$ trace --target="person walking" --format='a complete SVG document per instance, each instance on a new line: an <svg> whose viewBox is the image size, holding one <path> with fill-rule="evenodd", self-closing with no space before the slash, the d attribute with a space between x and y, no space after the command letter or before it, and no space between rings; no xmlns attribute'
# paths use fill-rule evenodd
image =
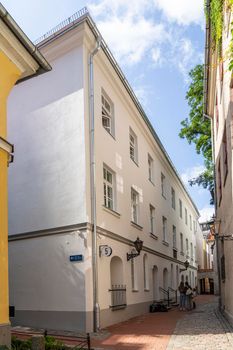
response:
<svg viewBox="0 0 233 350"><path fill-rule="evenodd" d="M185 311L185 307L186 293L186 289L183 281L181 281L178 288L180 295L180 304L179 302L180 311Z"/></svg>
<svg viewBox="0 0 233 350"><path fill-rule="evenodd" d="M185 298L185 304L188 311L190 311L192 308L192 296L193 294L192 289L188 282L186 280L185 285L185 291L186 289Z"/></svg>

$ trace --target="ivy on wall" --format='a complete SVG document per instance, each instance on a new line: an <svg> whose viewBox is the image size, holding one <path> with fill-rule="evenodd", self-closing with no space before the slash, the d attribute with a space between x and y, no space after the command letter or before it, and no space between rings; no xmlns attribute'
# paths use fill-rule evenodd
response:
<svg viewBox="0 0 233 350"><path fill-rule="evenodd" d="M212 36L213 49L218 51L220 59L224 59L222 57L222 37L224 22L224 3L228 10L228 11L232 11L233 7L233 0L211 0L210 3L210 9L209 13L205 14L210 17L209 18L211 26L211 38ZM233 70L233 23L232 21L230 31L231 29L231 40L227 54L230 60L229 65L229 70Z"/></svg>

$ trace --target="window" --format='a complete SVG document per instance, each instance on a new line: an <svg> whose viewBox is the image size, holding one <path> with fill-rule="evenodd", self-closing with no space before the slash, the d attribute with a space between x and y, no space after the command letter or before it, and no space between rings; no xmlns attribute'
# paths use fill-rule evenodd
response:
<svg viewBox="0 0 233 350"><path fill-rule="evenodd" d="M182 202L180 198L179 200L179 211L180 215L179 213L180 217L181 219L183 215L183 213Z"/></svg>
<svg viewBox="0 0 233 350"><path fill-rule="evenodd" d="M196 232L196 224L194 219L193 221L193 228L195 234Z"/></svg>
<svg viewBox="0 0 233 350"><path fill-rule="evenodd" d="M149 179L153 184L154 179L154 175L153 172L154 162L151 156L148 154L148 169L149 175Z"/></svg>
<svg viewBox="0 0 233 350"><path fill-rule="evenodd" d="M131 188L131 221L137 224L138 224L139 218L139 195L135 190Z"/></svg>
<svg viewBox="0 0 233 350"><path fill-rule="evenodd" d="M176 248L177 247L176 240L176 228L173 224L173 248Z"/></svg>
<svg viewBox="0 0 233 350"><path fill-rule="evenodd" d="M131 128L129 133L130 149L130 158L136 163L138 162L138 158L137 141L137 137L134 132L133 132Z"/></svg>
<svg viewBox="0 0 233 350"><path fill-rule="evenodd" d="M112 135L114 134L114 123L113 108L113 104L110 100L106 95L102 93L102 124L106 131Z"/></svg>
<svg viewBox="0 0 233 350"><path fill-rule="evenodd" d="M190 230L192 230L192 218L190 214L189 216L190 226Z"/></svg>
<svg viewBox="0 0 233 350"><path fill-rule="evenodd" d="M149 210L150 208L150 233L154 234L155 232L155 209L151 204Z"/></svg>
<svg viewBox="0 0 233 350"><path fill-rule="evenodd" d="M196 262L196 245L194 248L194 259Z"/></svg>
<svg viewBox="0 0 233 350"><path fill-rule="evenodd" d="M193 259L193 244L191 242L190 244L191 258L192 261Z"/></svg>
<svg viewBox="0 0 233 350"><path fill-rule="evenodd" d="M183 254L184 249L183 251L184 248L183 243L183 233L180 233L180 250Z"/></svg>
<svg viewBox="0 0 233 350"><path fill-rule="evenodd" d="M161 174L161 192L162 196L166 199L166 192L165 183L165 179L166 179L164 174L162 172Z"/></svg>
<svg viewBox="0 0 233 350"><path fill-rule="evenodd" d="M103 178L104 196L104 206L112 210L115 210L114 199L114 189L115 175L111 170L104 166L103 171Z"/></svg>
<svg viewBox="0 0 233 350"><path fill-rule="evenodd" d="M226 127L226 123L224 129L222 144L223 150L223 183L225 187L226 178L228 173L228 161L227 144L227 138Z"/></svg>
<svg viewBox="0 0 233 350"><path fill-rule="evenodd" d="M175 191L172 187L171 189L171 204L173 209L175 209L176 205L175 204Z"/></svg>
<svg viewBox="0 0 233 350"><path fill-rule="evenodd" d="M185 223L187 226L188 222L187 223L188 220L187 213L187 209L185 207Z"/></svg>
<svg viewBox="0 0 233 350"><path fill-rule="evenodd" d="M133 291L137 291L138 289L138 281L137 270L135 265L136 263L135 259L131 259L131 279L132 289Z"/></svg>
<svg viewBox="0 0 233 350"><path fill-rule="evenodd" d="M188 239L186 239L186 257L189 257L189 248Z"/></svg>
<svg viewBox="0 0 233 350"><path fill-rule="evenodd" d="M163 229L163 241L167 242L167 220L163 215L162 219Z"/></svg>
<svg viewBox="0 0 233 350"><path fill-rule="evenodd" d="M221 172L221 163L219 158L218 171L218 176L217 180L218 186L218 203L220 206L220 204L222 197L222 187Z"/></svg>

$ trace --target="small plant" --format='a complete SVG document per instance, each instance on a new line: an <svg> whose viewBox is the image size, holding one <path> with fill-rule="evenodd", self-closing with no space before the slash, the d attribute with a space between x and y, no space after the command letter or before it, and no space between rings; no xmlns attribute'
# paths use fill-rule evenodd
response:
<svg viewBox="0 0 233 350"><path fill-rule="evenodd" d="M45 336L45 350L65 350L66 348L64 344L60 341L56 340L54 337L50 336Z"/></svg>
<svg viewBox="0 0 233 350"><path fill-rule="evenodd" d="M12 337L11 346L12 350L31 350L31 341L30 339L26 340L22 340L15 338L17 337Z"/></svg>

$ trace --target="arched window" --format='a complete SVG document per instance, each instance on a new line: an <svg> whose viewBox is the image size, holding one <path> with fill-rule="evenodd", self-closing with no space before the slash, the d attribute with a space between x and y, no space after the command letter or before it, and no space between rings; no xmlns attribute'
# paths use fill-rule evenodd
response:
<svg viewBox="0 0 233 350"><path fill-rule="evenodd" d="M164 268L163 273L163 288L166 290L168 290L168 272L167 268Z"/></svg>
<svg viewBox="0 0 233 350"><path fill-rule="evenodd" d="M159 291L158 274L158 270L157 266L154 266L152 272L153 289L153 300L155 301L159 299Z"/></svg>
<svg viewBox="0 0 233 350"><path fill-rule="evenodd" d="M110 264L110 270L111 282L111 286L116 285L120 285L124 283L123 272L123 263L120 257L115 256L113 257L112 258Z"/></svg>

